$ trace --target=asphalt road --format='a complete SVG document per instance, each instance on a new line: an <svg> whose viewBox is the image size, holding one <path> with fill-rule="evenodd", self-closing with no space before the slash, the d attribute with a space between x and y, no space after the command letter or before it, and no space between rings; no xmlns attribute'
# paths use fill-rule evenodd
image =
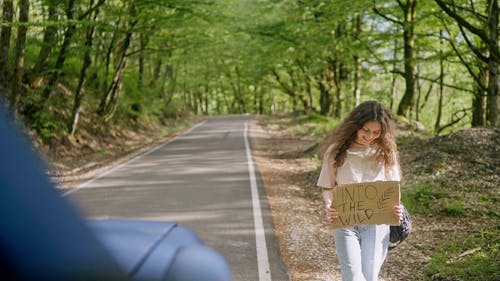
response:
<svg viewBox="0 0 500 281"><path fill-rule="evenodd" d="M250 116L230 116L210 118L192 128L183 135L163 144L132 160L111 169L91 180L69 191L66 195L77 203L87 217L97 219L121 218L166 221L175 222L191 228L203 239L205 243L219 251L227 260L232 268L234 281L244 281L290 280L281 257L274 231L271 213L257 168L252 161L247 126Z"/></svg>

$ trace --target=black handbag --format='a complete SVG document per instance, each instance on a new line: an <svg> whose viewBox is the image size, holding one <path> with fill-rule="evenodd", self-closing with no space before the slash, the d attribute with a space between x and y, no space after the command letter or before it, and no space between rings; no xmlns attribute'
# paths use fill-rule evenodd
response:
<svg viewBox="0 0 500 281"><path fill-rule="evenodd" d="M412 222L411 217L407 209L402 204L403 208L403 217L401 221L399 226L390 226L390 232L389 245L388 250L392 250L396 247L408 237L412 230Z"/></svg>

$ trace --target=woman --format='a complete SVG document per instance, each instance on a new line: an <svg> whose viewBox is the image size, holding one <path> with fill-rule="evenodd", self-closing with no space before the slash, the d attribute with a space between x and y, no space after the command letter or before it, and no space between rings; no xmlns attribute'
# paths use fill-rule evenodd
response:
<svg viewBox="0 0 500 281"><path fill-rule="evenodd" d="M389 111L380 103L376 101L367 101L356 107L333 132L327 149L324 155L323 164L317 185L323 188L322 192L326 210L327 220L331 221L338 218L338 211L331 207L333 195L333 188L338 185L364 182L383 181L400 181L400 175L395 138L395 123ZM382 265L387 255L389 239L389 225L359 225L348 228L334 230L333 235L344 281L373 281L377 280ZM402 215L402 205L394 205L393 212L401 221Z"/></svg>

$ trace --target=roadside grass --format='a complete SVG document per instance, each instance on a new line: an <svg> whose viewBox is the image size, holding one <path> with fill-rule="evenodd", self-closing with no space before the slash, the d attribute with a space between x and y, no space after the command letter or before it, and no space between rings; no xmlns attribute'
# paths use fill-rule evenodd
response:
<svg viewBox="0 0 500 281"><path fill-rule="evenodd" d="M499 251L500 243L500 229L498 225L491 225L478 230L471 236L461 237L455 241L449 242L437 248L431 258L430 264L426 267L425 272L426 276L431 280L447 281L462 280L475 280L479 281L496 280L500 280L500 255Z"/></svg>
<svg viewBox="0 0 500 281"><path fill-rule="evenodd" d="M318 114L310 114L302 116L297 118L298 123L294 131L299 134L306 135L318 136L322 136L326 134L334 128L340 121L339 119L334 119L330 117L326 117Z"/></svg>
<svg viewBox="0 0 500 281"><path fill-rule="evenodd" d="M465 217L470 216L469 210L472 209L465 201L465 199L459 194L452 194L435 182L431 182L427 183L423 182L417 183L406 187L402 192L402 201L408 210L414 213L425 215L432 213L441 213L442 215L454 217Z"/></svg>
<svg viewBox="0 0 500 281"><path fill-rule="evenodd" d="M440 186L432 182L430 183L417 183L405 188L402 192L401 198L403 203L408 210L412 213L422 214L426 214L437 211L436 209L437 207L436 201L447 197L448 195Z"/></svg>
<svg viewBox="0 0 500 281"><path fill-rule="evenodd" d="M402 201L411 213L420 215L439 214L439 216L472 219L486 219L485 227L474 231L472 235L466 235L458 237L450 237L449 241L435 248L429 263L425 268L425 273L427 280L449 281L470 280L500 280L500 256L499 252L500 242L500 225L498 225L498 214L496 201L494 196L486 195L478 196L476 200L467 201L459 194L463 192L470 192L470 190L449 190L454 182L447 178L446 185L437 181L421 182L406 187L402 193ZM478 206L485 202L490 203L483 211L478 211Z"/></svg>
<svg viewBox="0 0 500 281"><path fill-rule="evenodd" d="M306 136L317 137L318 142L323 140L324 136L337 124L339 123L340 119L335 119L331 117L327 117L314 113L303 115L289 114L268 116L266 119L269 124L280 125L286 128L291 134Z"/></svg>
<svg viewBox="0 0 500 281"><path fill-rule="evenodd" d="M201 118L193 115L187 115L183 118L157 119L152 119L147 122L112 124L106 124L92 123L90 119L82 118L80 129L74 137L54 137L54 139L52 147L41 142L36 145L40 148L41 157L47 161L50 165L52 173L61 175L64 174L71 174L77 171L87 170L91 167L96 167L104 164L111 160L130 155L148 145L152 145L157 141L176 134L188 128L201 121Z"/></svg>

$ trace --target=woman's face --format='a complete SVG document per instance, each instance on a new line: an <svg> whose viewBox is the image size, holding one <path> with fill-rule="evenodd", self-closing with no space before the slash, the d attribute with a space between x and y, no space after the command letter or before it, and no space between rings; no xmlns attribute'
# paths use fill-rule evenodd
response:
<svg viewBox="0 0 500 281"><path fill-rule="evenodd" d="M359 144L365 145L369 145L370 144L376 139L380 137L381 133L381 128L382 130L381 123L378 121L367 121L362 127L362 128L357 131L357 136L355 142Z"/></svg>

